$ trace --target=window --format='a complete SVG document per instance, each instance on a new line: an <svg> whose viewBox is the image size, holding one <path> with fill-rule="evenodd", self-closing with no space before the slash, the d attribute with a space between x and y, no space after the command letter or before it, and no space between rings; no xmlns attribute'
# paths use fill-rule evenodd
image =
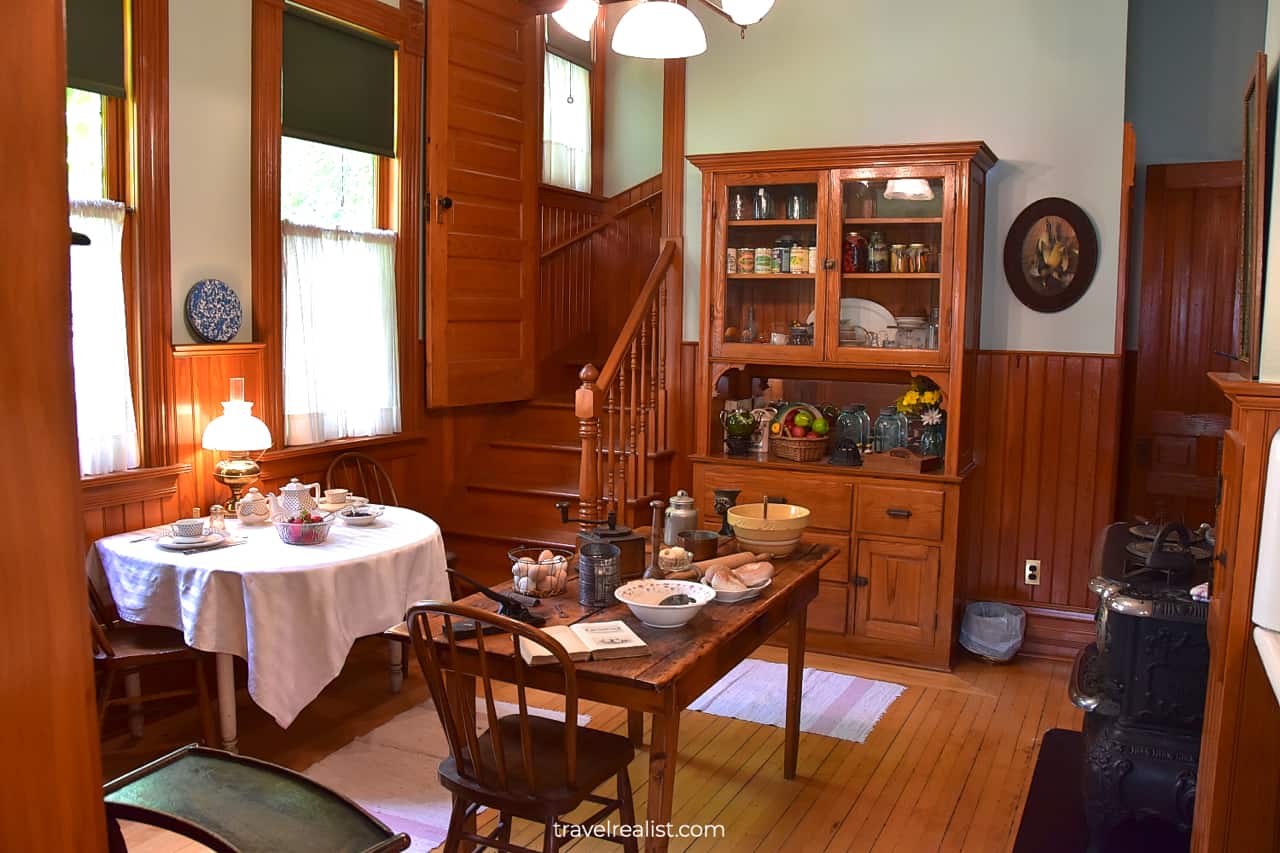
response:
<svg viewBox="0 0 1280 853"><path fill-rule="evenodd" d="M379 168L392 166L373 154L285 136L281 152L281 193L283 260L283 345L285 445L294 445L399 432L401 425L395 265L396 233L377 227L379 212Z"/></svg>
<svg viewBox="0 0 1280 853"><path fill-rule="evenodd" d="M592 154L590 70L547 49L544 54L543 136L542 182L583 192L590 192L592 184L591 166Z"/></svg>
<svg viewBox="0 0 1280 853"><path fill-rule="evenodd" d="M130 374L123 258L126 211L123 203L108 198L107 173L107 97L86 91L67 89L68 181L72 230L88 236L90 245L74 247L71 253L72 342L81 475L103 474L139 466L139 445Z"/></svg>

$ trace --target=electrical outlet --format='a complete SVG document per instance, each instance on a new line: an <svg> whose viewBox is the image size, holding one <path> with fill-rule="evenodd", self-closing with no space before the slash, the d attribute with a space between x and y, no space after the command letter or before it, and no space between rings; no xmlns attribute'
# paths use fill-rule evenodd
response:
<svg viewBox="0 0 1280 853"><path fill-rule="evenodd" d="M1039 585L1041 577L1041 561L1036 559L1027 559L1025 563L1024 571L1025 575L1025 583L1028 585Z"/></svg>

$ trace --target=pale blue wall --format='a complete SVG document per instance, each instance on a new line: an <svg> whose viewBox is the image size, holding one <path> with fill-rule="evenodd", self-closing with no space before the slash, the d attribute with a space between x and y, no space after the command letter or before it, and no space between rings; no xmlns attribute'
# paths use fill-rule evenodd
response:
<svg viewBox="0 0 1280 853"><path fill-rule="evenodd" d="M988 188L981 345L990 348L1111 353L1115 336L1127 5L1115 0L913 0L784 0L742 40L736 28L694 3L708 35L709 52L688 61L686 150L691 153L801 147L984 139L1000 158ZM1081 301L1067 311L1046 316L1025 308L1009 291L1000 263L1004 238L1013 219L1029 202L1053 194L1073 199L1092 217L1099 235L1100 257L1095 282ZM698 337L700 174L689 166L686 178L686 339Z"/></svg>

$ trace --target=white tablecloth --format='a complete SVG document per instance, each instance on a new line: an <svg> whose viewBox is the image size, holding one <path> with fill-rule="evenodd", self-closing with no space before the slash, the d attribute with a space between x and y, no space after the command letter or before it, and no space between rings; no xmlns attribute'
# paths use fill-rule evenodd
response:
<svg viewBox="0 0 1280 853"><path fill-rule="evenodd" d="M248 538L248 543L190 555L162 550L154 541L133 542L143 533L138 531L100 539L88 555L91 575L100 567L107 579L121 618L134 622L181 629L188 645L205 651L233 654L248 661L248 689L255 702L286 728L340 671L355 640L384 630L403 620L406 609L419 599L449 599L444 546L439 526L430 518L407 509L388 507L375 526L360 528L334 523L326 542L312 546L293 546L282 543L273 526L243 526L233 521L226 523L231 536Z"/></svg>

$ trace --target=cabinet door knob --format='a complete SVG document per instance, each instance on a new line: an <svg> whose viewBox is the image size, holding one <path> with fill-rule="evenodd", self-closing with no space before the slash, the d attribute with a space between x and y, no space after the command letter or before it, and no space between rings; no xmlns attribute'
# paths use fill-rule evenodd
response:
<svg viewBox="0 0 1280 853"><path fill-rule="evenodd" d="M890 517L900 519L909 519L912 515L912 511L908 509L892 508L886 509L886 514Z"/></svg>
<svg viewBox="0 0 1280 853"><path fill-rule="evenodd" d="M862 576L858 575L853 578L853 585L859 587L864 587L869 585L869 578Z"/></svg>
<svg viewBox="0 0 1280 853"><path fill-rule="evenodd" d="M823 259L823 270L830 270L835 269L836 265L835 260L831 258Z"/></svg>

